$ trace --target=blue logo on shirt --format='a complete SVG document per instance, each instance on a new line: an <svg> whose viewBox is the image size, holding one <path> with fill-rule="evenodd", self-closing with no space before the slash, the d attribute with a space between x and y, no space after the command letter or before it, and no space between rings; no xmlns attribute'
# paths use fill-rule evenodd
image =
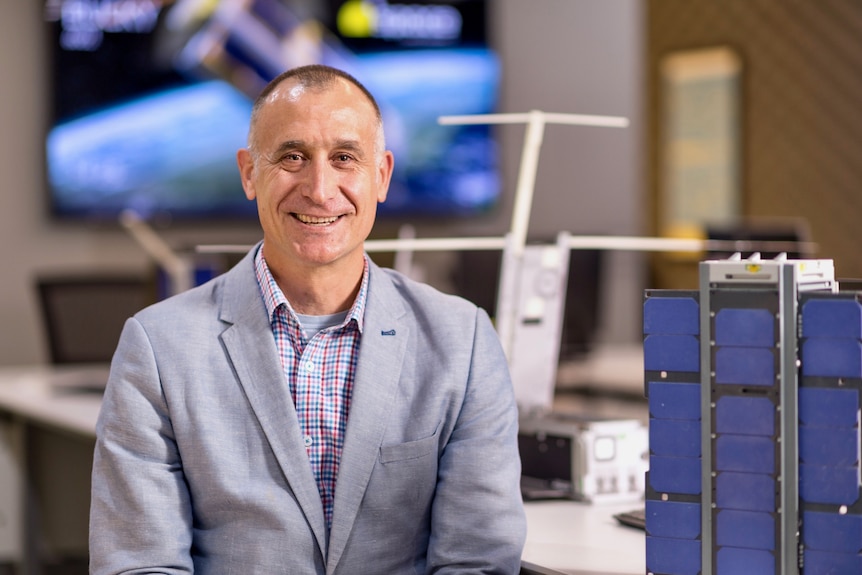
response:
<svg viewBox="0 0 862 575"><path fill-rule="evenodd" d="M393 329L385 331L381 331L381 335L384 336L392 336L396 335L396 331Z"/></svg>

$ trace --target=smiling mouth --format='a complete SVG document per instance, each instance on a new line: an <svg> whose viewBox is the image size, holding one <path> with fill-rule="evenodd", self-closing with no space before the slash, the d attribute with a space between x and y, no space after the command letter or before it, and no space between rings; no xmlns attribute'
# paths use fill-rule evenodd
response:
<svg viewBox="0 0 862 575"><path fill-rule="evenodd" d="M333 223L338 220L340 216L321 217L306 215L305 214L293 213L294 217L301 222L310 225L321 225L319 226L327 225Z"/></svg>

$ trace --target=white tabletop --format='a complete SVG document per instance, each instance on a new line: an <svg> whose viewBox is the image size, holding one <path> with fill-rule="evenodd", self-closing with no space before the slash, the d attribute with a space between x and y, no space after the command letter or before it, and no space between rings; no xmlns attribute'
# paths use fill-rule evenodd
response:
<svg viewBox="0 0 862 575"><path fill-rule="evenodd" d="M528 527L527 540L523 554L524 560L566 573L582 575L642 575L645 571L645 536L643 531L629 527L620 526L612 514L637 508L641 503L613 504L591 504L568 501L527 502L526 509Z"/></svg>
<svg viewBox="0 0 862 575"><path fill-rule="evenodd" d="M91 390L107 380L107 366L88 366L60 368L50 366L18 367L7 367L0 369L0 410L38 424L90 438L95 438L95 426L101 403L101 394Z"/></svg>

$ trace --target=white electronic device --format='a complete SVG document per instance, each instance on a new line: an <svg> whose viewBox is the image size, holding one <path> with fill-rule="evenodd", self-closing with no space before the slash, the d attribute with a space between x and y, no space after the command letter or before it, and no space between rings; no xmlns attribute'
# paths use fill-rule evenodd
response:
<svg viewBox="0 0 862 575"><path fill-rule="evenodd" d="M519 259L511 249L504 249L496 313L497 331L504 344L518 405L522 415L548 411L553 402L560 347L570 253L568 233L559 234L557 244L525 245Z"/></svg>
<svg viewBox="0 0 862 575"><path fill-rule="evenodd" d="M519 430L519 447L522 464L522 475L528 480L521 487L526 499L531 497L531 486L541 499L543 493L551 493L555 497L566 497L592 503L640 502L643 498L645 489L645 473L648 469L649 442L647 425L636 419L604 419L553 413L535 417L521 418Z"/></svg>

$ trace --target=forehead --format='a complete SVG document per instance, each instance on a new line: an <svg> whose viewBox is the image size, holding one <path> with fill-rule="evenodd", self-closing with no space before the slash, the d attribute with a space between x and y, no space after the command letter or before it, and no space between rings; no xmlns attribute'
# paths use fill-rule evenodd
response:
<svg viewBox="0 0 862 575"><path fill-rule="evenodd" d="M257 115L259 124L264 126L276 124L288 124L297 125L322 122L327 125L352 124L357 128L364 127L376 128L379 122L376 112L372 104L359 88L344 79L337 78L323 86L310 86L302 84L293 77L279 84L264 100Z"/></svg>

